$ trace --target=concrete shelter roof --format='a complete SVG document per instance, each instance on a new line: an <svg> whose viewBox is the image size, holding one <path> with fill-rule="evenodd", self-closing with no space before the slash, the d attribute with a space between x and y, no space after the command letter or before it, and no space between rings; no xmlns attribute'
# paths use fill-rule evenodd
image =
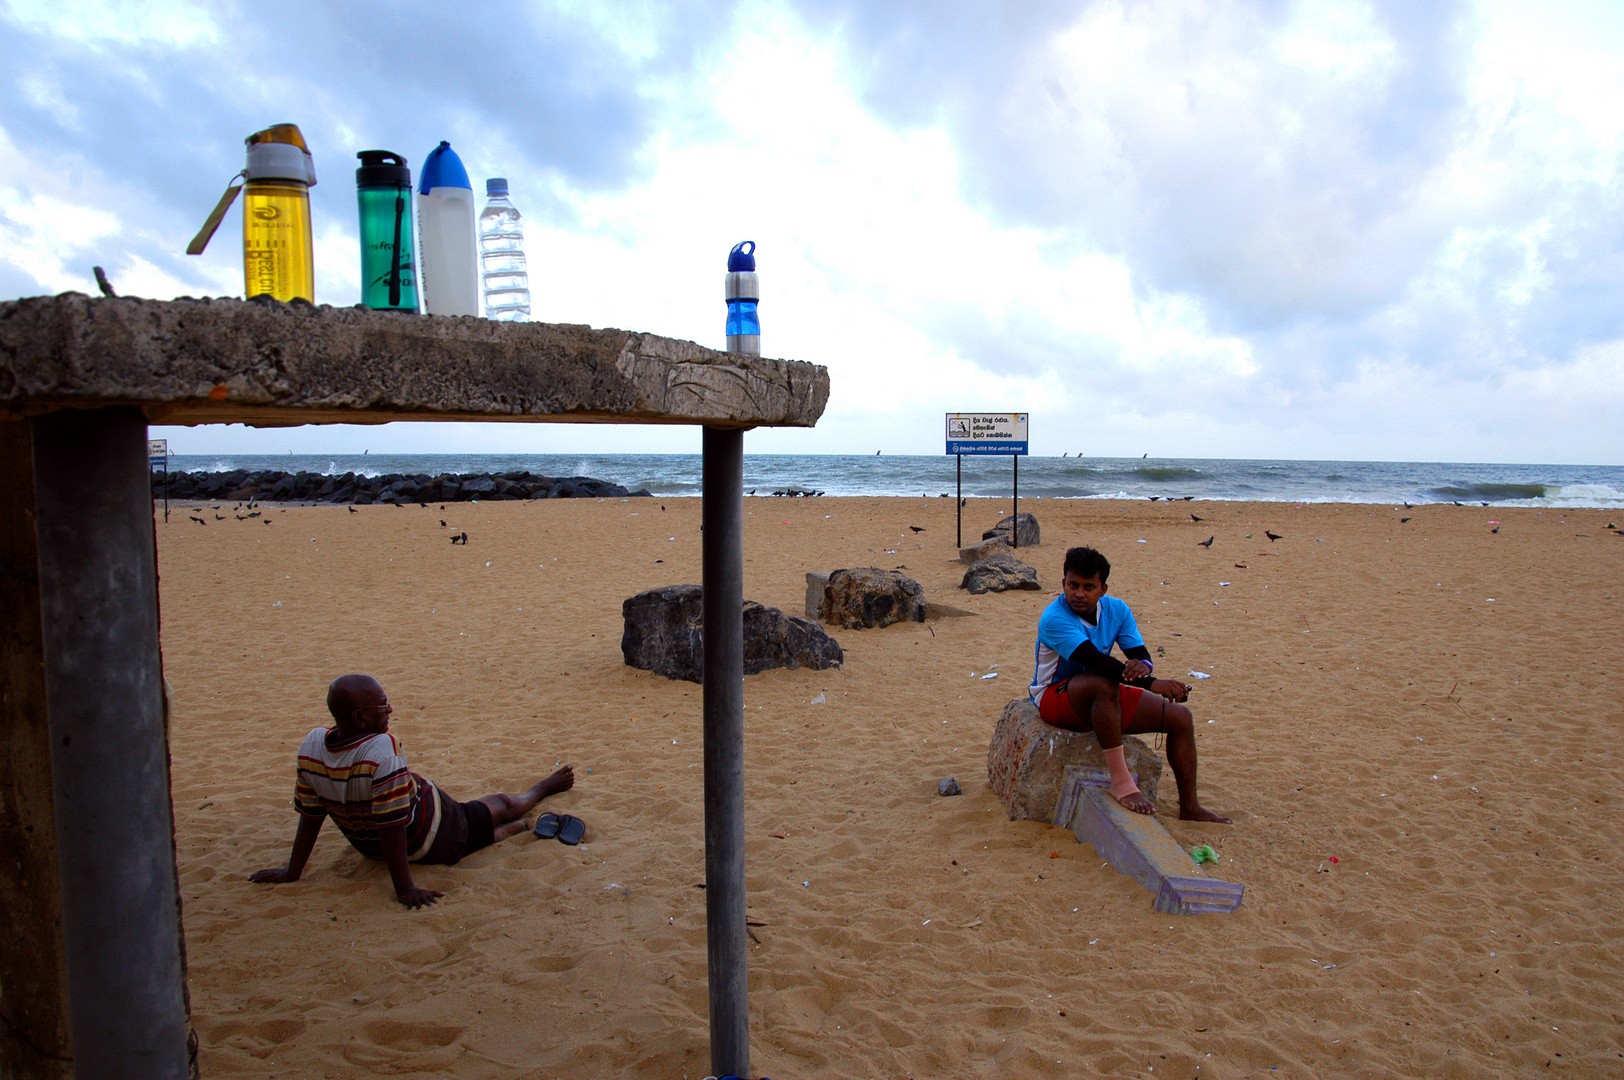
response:
<svg viewBox="0 0 1624 1080"><path fill-rule="evenodd" d="M818 364L731 354L657 335L569 324L501 323L473 317L437 317L263 300L102 298L65 294L0 302L0 420L14 420L59 409L128 405L140 408L152 424L242 423L254 426L415 421L572 422L812 427L827 406L829 371Z"/></svg>

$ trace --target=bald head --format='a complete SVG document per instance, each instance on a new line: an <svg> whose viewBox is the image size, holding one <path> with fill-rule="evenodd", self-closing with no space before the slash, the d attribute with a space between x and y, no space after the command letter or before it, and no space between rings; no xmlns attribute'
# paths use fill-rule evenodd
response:
<svg viewBox="0 0 1624 1080"><path fill-rule="evenodd" d="M348 728L369 729L372 725L367 721L377 714L382 714L386 727L389 710L387 697L380 683L372 676L361 674L348 674L335 679L330 683L327 698L327 708L340 726Z"/></svg>

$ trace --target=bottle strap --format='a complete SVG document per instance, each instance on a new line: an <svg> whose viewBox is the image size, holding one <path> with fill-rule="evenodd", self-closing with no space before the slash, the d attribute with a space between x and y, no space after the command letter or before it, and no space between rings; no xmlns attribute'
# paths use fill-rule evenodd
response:
<svg viewBox="0 0 1624 1080"><path fill-rule="evenodd" d="M224 216L234 202L243 185L235 182L246 178L246 168L230 180L222 196L199 231L186 248L186 255L201 255L217 229Z"/></svg>

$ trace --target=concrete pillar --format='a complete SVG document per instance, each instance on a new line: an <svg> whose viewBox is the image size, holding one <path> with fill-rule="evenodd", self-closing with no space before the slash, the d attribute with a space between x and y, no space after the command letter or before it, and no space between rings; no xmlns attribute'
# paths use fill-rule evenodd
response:
<svg viewBox="0 0 1624 1080"><path fill-rule="evenodd" d="M71 1044L47 718L35 522L31 427L27 421L0 422L0 910L5 912L6 933L0 935L0 1076L22 1080L66 1080L71 1074Z"/></svg>
<svg viewBox="0 0 1624 1080"><path fill-rule="evenodd" d="M712 1073L749 1077L749 1059L743 750L743 607L742 504L743 430L706 428L703 434L702 522L703 622L703 737L708 975Z"/></svg>
<svg viewBox="0 0 1624 1080"><path fill-rule="evenodd" d="M67 975L74 1076L86 1080L187 1080L187 1019L159 645L156 567L144 416L134 408L59 411L32 420L40 624L51 759L63 941Z"/></svg>

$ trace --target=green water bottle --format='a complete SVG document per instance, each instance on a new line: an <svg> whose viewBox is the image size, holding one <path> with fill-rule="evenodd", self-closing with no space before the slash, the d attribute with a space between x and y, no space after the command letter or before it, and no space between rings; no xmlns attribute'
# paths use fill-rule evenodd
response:
<svg viewBox="0 0 1624 1080"><path fill-rule="evenodd" d="M357 153L362 165L356 170L360 227L362 303L368 308L417 312L418 301L413 253L412 183L406 157L388 151L372 150Z"/></svg>

